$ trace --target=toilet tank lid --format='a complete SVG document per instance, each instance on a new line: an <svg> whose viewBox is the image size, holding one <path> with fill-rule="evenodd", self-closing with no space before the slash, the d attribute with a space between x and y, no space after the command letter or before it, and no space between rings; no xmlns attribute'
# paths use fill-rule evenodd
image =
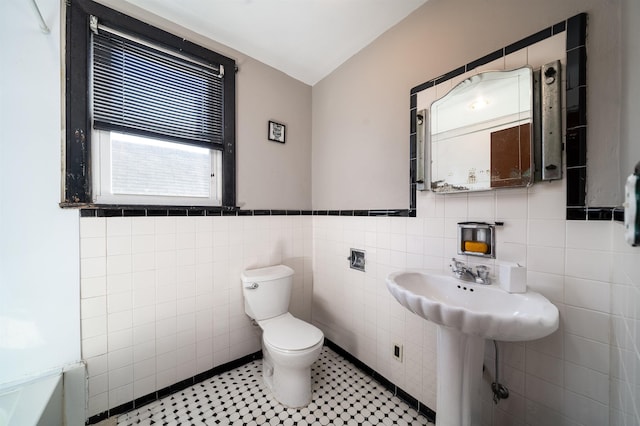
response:
<svg viewBox="0 0 640 426"><path fill-rule="evenodd" d="M268 267L253 269L246 270L241 273L241 278L243 282L269 281L284 278L290 276L294 274L294 270L287 266L283 265L277 265Z"/></svg>

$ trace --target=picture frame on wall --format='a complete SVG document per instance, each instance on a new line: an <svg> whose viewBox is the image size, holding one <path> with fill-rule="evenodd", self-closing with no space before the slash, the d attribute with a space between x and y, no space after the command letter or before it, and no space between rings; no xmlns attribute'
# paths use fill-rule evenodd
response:
<svg viewBox="0 0 640 426"><path fill-rule="evenodd" d="M282 143L284 144L286 139L286 133L285 135L286 127L284 124L273 121L268 121L268 139L271 141Z"/></svg>

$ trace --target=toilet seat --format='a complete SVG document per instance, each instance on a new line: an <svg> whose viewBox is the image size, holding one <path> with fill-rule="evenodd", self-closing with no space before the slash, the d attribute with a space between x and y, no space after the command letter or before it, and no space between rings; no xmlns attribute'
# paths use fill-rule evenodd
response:
<svg viewBox="0 0 640 426"><path fill-rule="evenodd" d="M259 321L259 325L263 330L263 338L271 347L285 351L302 351L314 347L323 340L323 334L321 330L314 326L306 322L296 318L289 313L287 313L267 320Z"/></svg>

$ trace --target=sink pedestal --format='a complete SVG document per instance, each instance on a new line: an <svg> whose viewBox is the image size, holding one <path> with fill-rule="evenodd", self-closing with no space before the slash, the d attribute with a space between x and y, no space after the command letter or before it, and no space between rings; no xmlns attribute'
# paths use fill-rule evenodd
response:
<svg viewBox="0 0 640 426"><path fill-rule="evenodd" d="M389 274L386 280L387 287L393 296L400 304L419 316L437 325L437 401L436 414L437 426L475 426L481 424L481 411L482 368L484 356L485 339L514 342L540 339L556 331L559 323L559 313L557 308L541 294L530 291L523 293L509 293L494 285L484 285L466 284L456 278L434 271L423 270L419 271L400 271Z"/></svg>
<svg viewBox="0 0 640 426"><path fill-rule="evenodd" d="M454 328L438 325L437 330L437 393L436 426L473 426L481 424L481 389L485 339L480 337L462 333Z"/></svg>

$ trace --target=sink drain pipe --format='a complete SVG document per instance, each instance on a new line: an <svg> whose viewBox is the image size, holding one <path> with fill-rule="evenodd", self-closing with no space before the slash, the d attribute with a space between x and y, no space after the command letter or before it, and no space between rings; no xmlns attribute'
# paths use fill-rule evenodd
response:
<svg viewBox="0 0 640 426"><path fill-rule="evenodd" d="M500 384L499 379L499 350L498 345L496 340L493 340L494 345L495 349L495 382L492 383L491 387L493 394L493 398L494 404L498 403L500 399L507 399L509 396L509 392L506 386Z"/></svg>

